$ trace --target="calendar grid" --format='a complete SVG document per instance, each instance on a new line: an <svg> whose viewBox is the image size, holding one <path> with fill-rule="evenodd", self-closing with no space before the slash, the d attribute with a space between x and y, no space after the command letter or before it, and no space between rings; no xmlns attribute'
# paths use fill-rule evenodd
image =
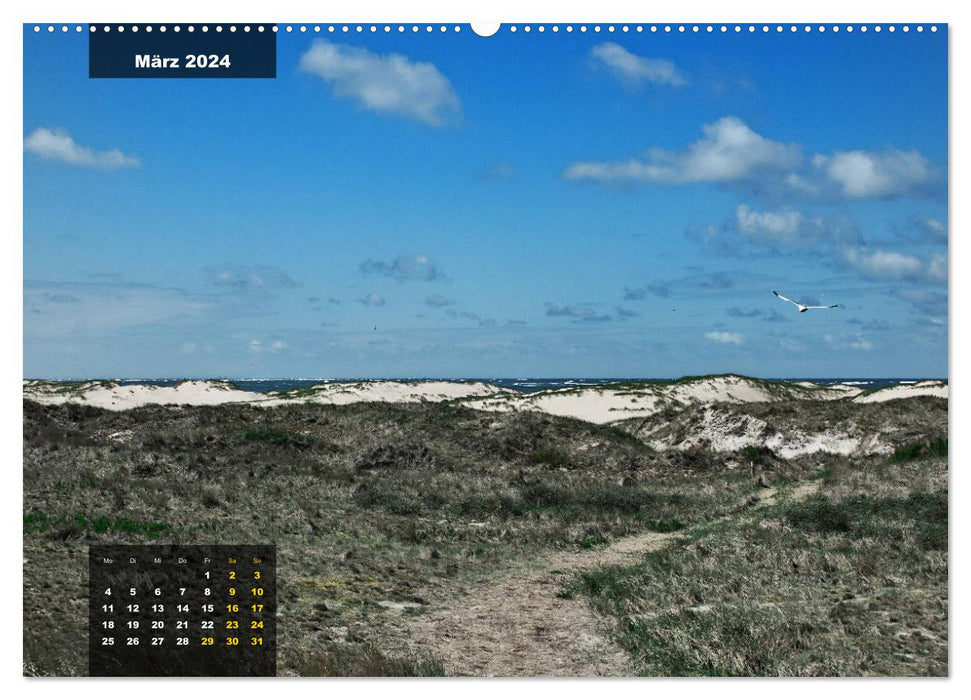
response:
<svg viewBox="0 0 971 700"><path fill-rule="evenodd" d="M89 548L89 676L263 676L276 674L276 557L274 545L116 545Z"/></svg>

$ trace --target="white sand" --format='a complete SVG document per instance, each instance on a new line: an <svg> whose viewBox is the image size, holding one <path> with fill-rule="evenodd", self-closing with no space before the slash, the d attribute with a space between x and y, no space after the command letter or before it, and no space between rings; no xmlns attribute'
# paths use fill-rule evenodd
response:
<svg viewBox="0 0 971 700"><path fill-rule="evenodd" d="M306 395L296 398L285 393L270 401L277 403L307 402L342 405L359 402L434 402L510 393L496 386L480 382L421 381L415 382L385 381L367 381L350 383L338 382L316 385L307 391Z"/></svg>
<svg viewBox="0 0 971 700"><path fill-rule="evenodd" d="M183 381L171 387L138 384L123 386L110 382L88 382L68 390L66 386L43 382L24 381L24 397L44 404L78 403L113 410L124 410L146 405L218 405L228 403L247 403L255 405L270 406L299 403L344 404L367 401L382 402L413 402L450 400L503 393L501 388L483 383L437 382L365 382L320 384L298 393L268 394L240 390L225 381Z"/></svg>
<svg viewBox="0 0 971 700"><path fill-rule="evenodd" d="M225 381L185 381L171 387L144 385L120 386L111 382L91 382L75 385L38 381L24 381L24 397L46 404L73 402L114 410L123 410L151 404L200 406L242 402L266 407L300 403L343 405L359 402L424 402L459 401L470 408L493 411L535 411L602 424L625 419L652 415L667 408L676 409L691 405L780 401L803 398L822 400L852 399L861 403L924 395L948 397L948 385L934 380L884 389L866 394L858 387L840 385L823 387L806 382L795 384L776 384L729 375L666 383L558 389L525 394L481 382L401 381L329 382L290 392L264 394L239 390ZM797 446L795 436L786 436L786 445L779 443L777 452L784 454L786 450L815 451L835 446L840 451L858 449L847 444L835 444L836 437L804 436ZM737 449L751 443L741 443L738 435L728 436L729 430L712 426L713 449Z"/></svg>
<svg viewBox="0 0 971 700"><path fill-rule="evenodd" d="M170 387L150 385L135 385L123 386L112 383L93 383L74 392L51 392L45 387L24 385L24 397L46 404L78 403L113 410L123 410L151 404L172 405L188 404L194 406L244 402L258 402L267 399L265 394L241 391L221 382L209 381L186 381Z"/></svg>
<svg viewBox="0 0 971 700"><path fill-rule="evenodd" d="M888 387L854 398L854 402L865 403L881 402L917 396L931 396L949 399L948 384L943 382L930 380L911 384Z"/></svg>
<svg viewBox="0 0 971 700"><path fill-rule="evenodd" d="M858 438L834 431L811 433L795 430L783 434L777 432L767 435L768 427L766 422L753 416L739 415L719 410L714 406L705 406L697 424L693 425L687 437L677 443L662 438L647 441L657 450L673 449L684 450L699 446L718 452L734 452L749 446L766 446L781 457L787 459L801 455L822 452L845 455L858 454L885 454L892 451L892 447L879 441L872 436Z"/></svg>
<svg viewBox="0 0 971 700"><path fill-rule="evenodd" d="M791 384L769 384L737 376L729 375L673 383L647 384L632 387L567 389L538 392L531 394L510 394L465 402L469 407L493 411L528 410L576 418L599 424L625 419L650 416L669 406L675 408L692 405L722 402L729 403L765 402L802 398L812 398L820 400L835 400L861 393L861 389L843 386L823 387L809 383Z"/></svg>

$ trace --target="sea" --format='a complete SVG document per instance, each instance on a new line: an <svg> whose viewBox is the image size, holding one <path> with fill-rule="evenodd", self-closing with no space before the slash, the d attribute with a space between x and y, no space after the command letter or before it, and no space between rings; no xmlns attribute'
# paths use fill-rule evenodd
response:
<svg viewBox="0 0 971 700"><path fill-rule="evenodd" d="M668 382L672 379L627 377L543 378L438 378L423 377L419 378L389 378L385 379L369 378L277 378L273 379L259 378L218 378L218 380L230 382L242 390L262 393L288 391L292 389L309 387L317 384L374 381L447 381L482 382L524 393L626 382ZM821 385L843 384L857 386L867 391L891 386L911 384L932 378L801 378L766 378L767 381L789 382L808 381ZM121 385L146 384L160 386L172 386L185 378L126 378L111 380Z"/></svg>

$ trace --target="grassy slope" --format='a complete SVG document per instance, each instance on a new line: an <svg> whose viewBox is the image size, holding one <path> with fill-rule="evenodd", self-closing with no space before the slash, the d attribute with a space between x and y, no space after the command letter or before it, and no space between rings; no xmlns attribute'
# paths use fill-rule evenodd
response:
<svg viewBox="0 0 971 700"><path fill-rule="evenodd" d="M804 501L783 500L758 512L690 532L691 543L652 553L635 566L603 568L583 574L572 591L587 595L597 609L615 619L617 638L631 654L637 672L646 675L842 675L946 675L948 671L947 568L947 464L940 457L906 458L915 451L905 450L864 471L850 464L826 473L820 494Z"/></svg>
<svg viewBox="0 0 971 700"><path fill-rule="evenodd" d="M256 407L144 408L118 413L76 406L44 407L25 401L24 440L25 671L38 674L84 674L86 545L97 542L213 542L274 541L279 545L281 672L308 675L436 675L444 671L436 660L408 655L399 613L380 606L381 601L427 602L483 580L548 548L586 548L631 533L684 526L691 546L650 555L638 566L590 572L578 585L601 611L616 616L619 636L642 674L939 674L947 672L946 465L932 444L863 462L821 455L784 463L767 455L763 466L772 484L825 476L822 499L765 507L753 518L754 487L745 470L728 468L743 455L713 455L705 451L657 453L620 430L546 415L478 413L450 404ZM939 435L939 414L910 399L892 408L924 415L926 436Z"/></svg>
<svg viewBox="0 0 971 700"><path fill-rule="evenodd" d="M118 413L73 405L44 407L25 401L24 444L25 657L28 673L84 674L86 546L98 542L277 542L280 565L280 669L286 673L373 673L432 672L434 661L381 657L397 637L401 614L381 607L382 600L422 602L478 580L547 548L588 548L625 534L704 522L745 502L754 488L743 475L713 474L725 461L657 454L622 431L544 415L479 413L447 404L415 405L290 406L268 409L237 405L189 408L147 407ZM634 473L642 485L618 486L624 475Z"/></svg>
<svg viewBox="0 0 971 700"><path fill-rule="evenodd" d="M742 417L751 417L765 422L767 433L792 434L796 433L815 434L834 432L860 438L879 436L882 441L894 446L943 435L947 433L948 403L946 399L922 396L879 403L858 404L849 400L819 401L814 400L748 403L721 406L719 410L726 414ZM676 443L694 431L709 407L700 405L677 410L671 409L646 418L625 419L612 425L641 438L665 439Z"/></svg>

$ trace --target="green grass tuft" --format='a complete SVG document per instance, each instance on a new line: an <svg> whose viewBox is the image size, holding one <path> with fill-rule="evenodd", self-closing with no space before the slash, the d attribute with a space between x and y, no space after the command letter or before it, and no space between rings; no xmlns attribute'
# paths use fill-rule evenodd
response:
<svg viewBox="0 0 971 700"><path fill-rule="evenodd" d="M284 431L271 427L262 427L245 431L243 435L245 440L265 443L279 446L288 445L294 445L302 447L310 445L313 440L308 436Z"/></svg>
<svg viewBox="0 0 971 700"><path fill-rule="evenodd" d="M929 442L919 441L911 442L896 449L893 454L892 459L896 462L904 462L918 459L926 457L947 457L948 453L948 439L939 437Z"/></svg>

